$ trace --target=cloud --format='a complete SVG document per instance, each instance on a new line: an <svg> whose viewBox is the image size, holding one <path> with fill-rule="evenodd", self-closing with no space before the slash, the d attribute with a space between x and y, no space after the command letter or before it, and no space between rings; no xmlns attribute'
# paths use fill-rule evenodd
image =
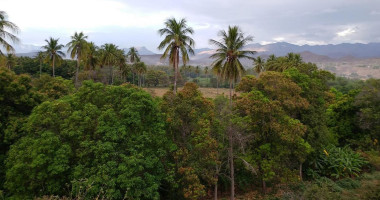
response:
<svg viewBox="0 0 380 200"><path fill-rule="evenodd" d="M275 41L278 42L284 41L286 39L283 37L277 37L272 39Z"/></svg>
<svg viewBox="0 0 380 200"><path fill-rule="evenodd" d="M339 37L345 37L354 33L355 33L357 28L348 28L344 30L336 33Z"/></svg>
<svg viewBox="0 0 380 200"><path fill-rule="evenodd" d="M138 46L145 46L154 51L162 39L157 33L158 29L163 27L163 23L168 17L186 18L189 24L195 31L193 37L196 43L196 48L211 47L208 43L209 39L218 39L217 33L221 30L226 30L229 25L239 25L246 35L251 35L255 37L255 42L267 43L283 41L298 44L334 44L342 42L380 42L380 22L378 18L380 11L374 8L380 8L380 1L366 0L336 0L332 1L276 0L255 1L239 0L145 0L141 1L131 0L31 0L0 0L2 8L9 14L10 20L18 25L21 29L20 37L25 44L40 44L49 36L61 38L61 42L66 42L75 31L84 31L89 34L89 39L98 44L106 42L114 42L118 45L127 47L131 44Z"/></svg>

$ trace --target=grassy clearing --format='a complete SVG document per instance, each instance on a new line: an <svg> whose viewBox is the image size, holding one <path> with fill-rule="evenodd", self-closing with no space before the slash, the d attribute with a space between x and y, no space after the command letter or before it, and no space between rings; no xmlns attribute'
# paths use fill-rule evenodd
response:
<svg viewBox="0 0 380 200"><path fill-rule="evenodd" d="M224 95L229 96L229 89L225 88L218 88L220 89L212 88L199 88L199 89L202 93L204 97L209 98L214 98L219 95ZM146 91L149 92L152 96L157 97L161 97L170 89L166 88L142 88ZM177 89L179 90L183 89L181 88L183 87L179 88ZM238 94L237 92L236 94Z"/></svg>

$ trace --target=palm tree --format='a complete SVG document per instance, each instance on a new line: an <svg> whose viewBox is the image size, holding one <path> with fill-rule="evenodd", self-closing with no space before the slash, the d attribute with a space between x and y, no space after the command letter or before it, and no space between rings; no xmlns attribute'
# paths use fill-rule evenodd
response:
<svg viewBox="0 0 380 200"><path fill-rule="evenodd" d="M137 62L135 63L134 64L134 68L138 75L138 84L140 88L142 85L141 75L144 74L147 70L147 68L144 62Z"/></svg>
<svg viewBox="0 0 380 200"><path fill-rule="evenodd" d="M262 59L259 55L258 57L254 59L254 66L255 64L254 69L255 71L258 75L258 77L261 73L262 72L265 70L265 59Z"/></svg>
<svg viewBox="0 0 380 200"><path fill-rule="evenodd" d="M120 76L121 80L124 80L123 76L127 76L129 69L129 67L127 63L127 55L126 55L124 50L122 49L118 49L117 54L116 63L115 63L119 68Z"/></svg>
<svg viewBox="0 0 380 200"><path fill-rule="evenodd" d="M213 66L212 71L216 76L217 80L217 93L218 95L219 81L221 77L221 67L214 67Z"/></svg>
<svg viewBox="0 0 380 200"><path fill-rule="evenodd" d="M103 45L102 46L100 51L101 55L101 59L102 65L104 65L108 67L110 67L110 84L113 84L113 65L115 65L116 64L119 52L118 53L118 48L116 45L107 43Z"/></svg>
<svg viewBox="0 0 380 200"><path fill-rule="evenodd" d="M62 57L65 57L65 54L60 50L65 46L61 44L58 44L59 38L58 39L54 39L51 37L50 36L49 40L45 40L47 43L48 44L44 46L41 48L45 50L46 59L50 62L52 63L53 73L53 77L55 77L55 61L57 61L57 62L62 60Z"/></svg>
<svg viewBox="0 0 380 200"><path fill-rule="evenodd" d="M83 58L86 71L87 70L94 70L98 64L99 62L99 55L98 50L99 48L92 42L88 42L90 43L87 43L86 47L84 50Z"/></svg>
<svg viewBox="0 0 380 200"><path fill-rule="evenodd" d="M138 52L138 51L135 47L131 47L129 50L128 54L127 52L127 57L128 57L130 62L133 64L137 62L140 62L140 58ZM135 75L136 71L134 66L132 66L132 74L133 78L132 82L134 85Z"/></svg>
<svg viewBox="0 0 380 200"><path fill-rule="evenodd" d="M15 24L7 20L7 16L6 12L2 11L0 11L0 46L4 48L7 52L14 52L14 48L5 40L8 39L15 43L20 41L19 40L13 33L18 33L19 29ZM4 54L3 53L0 49L0 55ZM10 30L12 32L10 32L6 30Z"/></svg>
<svg viewBox="0 0 380 200"><path fill-rule="evenodd" d="M268 62L271 61L275 61L276 60L276 56L273 54L269 55L269 56L267 60Z"/></svg>
<svg viewBox="0 0 380 200"><path fill-rule="evenodd" d="M186 34L193 34L194 30L190 27L188 27L186 23L187 23L186 19L182 19L178 21L174 18L170 18L165 21L165 28L163 28L158 31L161 36L165 35L164 40L159 44L158 49L160 50L165 49L161 59L166 59L169 55L169 63L173 64L174 72L174 86L173 93L176 94L177 86L178 66L180 57L180 53L181 54L183 65L185 65L189 61L189 57L188 52L194 55L193 48L195 44L194 40Z"/></svg>
<svg viewBox="0 0 380 200"><path fill-rule="evenodd" d="M140 57L138 51L135 47L131 47L128 52L127 55L129 59L129 60L131 63L140 62Z"/></svg>
<svg viewBox="0 0 380 200"><path fill-rule="evenodd" d="M218 48L214 54L209 57L216 60L212 64L216 71L218 68L221 70L221 74L224 79L228 79L230 87L230 107L232 104L232 85L241 77L245 70L239 59L243 59L243 58L252 60L255 59L251 56L255 53L255 51L243 50L244 46L249 42L253 40L252 36L245 37L238 26L228 27L228 32L221 30L218 35L221 36L221 41L217 41L212 39L211 38L210 43L218 47ZM228 151L228 155L230 171L231 187L230 198L231 200L235 199L234 163L233 144L233 133L229 125L228 134L229 146Z"/></svg>
<svg viewBox="0 0 380 200"><path fill-rule="evenodd" d="M6 57L5 56L6 60L6 66L7 66L10 71L12 67L16 65L16 58L14 54L8 53Z"/></svg>
<svg viewBox="0 0 380 200"><path fill-rule="evenodd" d="M204 70L204 72L206 76L206 80L208 81L208 70L209 70L207 66L206 66Z"/></svg>
<svg viewBox="0 0 380 200"><path fill-rule="evenodd" d="M73 60L76 56L77 61L77 65L75 79L75 84L77 87L78 80L78 76L80 64L80 60L82 59L82 54L84 51L85 47L87 43L86 38L87 40L88 36L85 36L82 31L78 34L76 31L72 37L71 35L71 41L66 45L68 48L67 52L70 53L70 56Z"/></svg>
<svg viewBox="0 0 380 200"><path fill-rule="evenodd" d="M249 42L253 40L253 37L251 36L244 37L244 35L238 26L228 27L228 32L221 30L218 35L222 37L220 42L212 39L211 38L210 43L218 47L218 48L214 54L209 57L216 60L212 63L213 68L220 68L221 72L221 76L229 81L230 89L230 103L232 103L232 85L244 74L245 70L239 59L248 59L253 60L255 59L251 56L257 52L255 51L243 50L243 47Z"/></svg>
<svg viewBox="0 0 380 200"><path fill-rule="evenodd" d="M198 78L200 75L200 68L201 67L197 66L196 65L195 72L197 75Z"/></svg>
<svg viewBox="0 0 380 200"><path fill-rule="evenodd" d="M39 63L39 75L41 79L42 69L42 64L45 58L45 56L44 52L40 52L42 51L38 52L35 58L36 58Z"/></svg>

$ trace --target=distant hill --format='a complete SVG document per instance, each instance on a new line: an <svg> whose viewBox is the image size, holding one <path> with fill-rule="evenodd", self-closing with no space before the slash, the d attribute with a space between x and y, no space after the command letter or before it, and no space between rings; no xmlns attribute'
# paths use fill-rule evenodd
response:
<svg viewBox="0 0 380 200"><path fill-rule="evenodd" d="M157 54L147 49L147 48L143 46L141 47L135 47L137 50L139 55L155 55ZM126 53L129 51L129 48L126 48L124 49Z"/></svg>
<svg viewBox="0 0 380 200"><path fill-rule="evenodd" d="M362 44L358 43L352 44L345 43L333 45L332 44L326 45L304 45L300 46L284 42L280 42L278 43L274 43L265 45L255 44L250 44L245 47L251 50L255 50L262 54L274 54L277 56L283 56L290 52L299 53L307 51L312 53L321 55L326 56L337 59L348 56L352 56L356 58L380 58L380 43L376 43Z"/></svg>

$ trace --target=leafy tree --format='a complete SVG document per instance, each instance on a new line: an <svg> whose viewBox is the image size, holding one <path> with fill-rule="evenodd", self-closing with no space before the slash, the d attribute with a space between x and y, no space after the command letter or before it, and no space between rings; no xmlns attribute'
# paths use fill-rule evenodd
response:
<svg viewBox="0 0 380 200"><path fill-rule="evenodd" d="M159 70L155 70L149 69L146 74L146 83L149 87L150 85L157 86L159 85L166 86L170 83L169 82L168 75L163 71Z"/></svg>
<svg viewBox="0 0 380 200"><path fill-rule="evenodd" d="M17 42L20 40L12 33L18 33L19 29L15 24L7 20L8 17L5 11L0 11L0 45L8 52L14 52L14 49L11 44L10 45L8 41L7 43L7 39L11 40L13 42ZM4 54L3 53L0 49L0 54Z"/></svg>
<svg viewBox="0 0 380 200"><path fill-rule="evenodd" d="M75 85L78 86L78 76L80 64L80 62L83 58L82 57L86 47L85 47L87 44L86 38L87 40L88 36L84 36L83 32L78 33L76 31L72 37L71 35L71 41L66 45L68 48L67 52L70 53L70 56L73 60L76 56L77 61L77 65L75 77Z"/></svg>
<svg viewBox="0 0 380 200"><path fill-rule="evenodd" d="M218 48L214 54L209 57L216 60L212 63L213 68L220 68L222 77L229 81L230 89L230 101L232 101L232 85L241 77L245 70L239 59L243 59L244 58L253 60L254 58L252 56L256 51L243 50L244 46L254 39L252 36L245 37L238 26L229 26L228 31L221 30L218 35L222 37L220 42L212 39L211 38L210 43L214 45Z"/></svg>
<svg viewBox="0 0 380 200"><path fill-rule="evenodd" d="M360 108L358 114L358 124L361 129L368 134L372 142L371 143L378 147L380 138L380 79L370 79L366 81L364 86L356 97L355 100L354 105Z"/></svg>
<svg viewBox="0 0 380 200"><path fill-rule="evenodd" d="M47 44L48 45L46 45L42 47L45 51L47 61L52 63L53 73L53 77L55 77L55 64L56 62L60 62L65 55L61 50L65 46L61 44L58 44L58 40L60 39L53 39L51 36L49 40L45 40Z"/></svg>
<svg viewBox="0 0 380 200"><path fill-rule="evenodd" d="M306 160L306 156L311 152L311 146L302 138L306 131L306 127L294 116L294 112L308 108L308 103L305 99L301 97L301 88L281 73L273 72L263 72L259 79L252 77L244 78L236 89L245 92L236 102L236 117L235 122L242 129L243 134L242 138L246 138L244 148L245 155L243 156L248 163L257 171L262 180L263 191L266 192L266 182L276 180L286 179L283 181L290 181L293 177L288 175L287 169L293 167L289 164L295 156L300 164L300 172L301 172L302 163Z"/></svg>
<svg viewBox="0 0 380 200"><path fill-rule="evenodd" d="M214 185L215 181L215 173L214 169L216 164L217 146L217 142L211 135L211 126L213 122L213 106L211 102L203 97L195 83L186 83L183 89L175 95L169 92L164 95L162 105L162 111L166 114L167 130L168 137L172 138L176 146L173 156L176 164L175 171L180 188L175 190L181 192L172 192L181 196L174 197L172 198L182 199L180 198L191 199L200 199L206 195L206 190L208 186Z"/></svg>
<svg viewBox="0 0 380 200"><path fill-rule="evenodd" d="M33 108L40 103L40 97L32 90L31 79L29 76L25 75L20 76L9 70L5 68L0 68L0 190L2 190L4 182L5 168L4 162L5 158L10 146L21 137L21 128L26 118L30 113Z"/></svg>
<svg viewBox="0 0 380 200"><path fill-rule="evenodd" d="M166 146L170 144L165 135L163 122L157 104L148 93L128 85L122 86L106 86L102 84L85 81L76 93L55 101L47 101L35 108L24 127L25 136L12 146L7 161L6 187L13 197L25 199L47 195L76 196L86 187L85 199L101 198L106 199L159 199L159 189L166 175L163 163L169 164L165 160ZM71 192L62 188L71 188Z"/></svg>
<svg viewBox="0 0 380 200"><path fill-rule="evenodd" d="M66 80L61 77L58 77L54 78L48 75L44 74L39 78L32 81L33 88L36 92L37 93L41 95L43 101L50 100L50 101L61 98L62 97L71 94L74 90L74 85L73 85L71 80Z"/></svg>
<svg viewBox="0 0 380 200"><path fill-rule="evenodd" d="M186 23L187 23L186 19L182 19L178 21L174 18L170 18L165 21L165 28L163 28L158 31L161 36L165 35L165 39L162 41L158 47L159 51L165 49L163 54L161 58L166 59L169 55L169 62L173 65L174 71L174 86L173 93L176 94L177 86L178 67L180 56L181 55L184 66L189 61L189 57L188 53L195 54L193 50L195 43L193 39L186 34L193 34L194 30L190 27L188 27Z"/></svg>

